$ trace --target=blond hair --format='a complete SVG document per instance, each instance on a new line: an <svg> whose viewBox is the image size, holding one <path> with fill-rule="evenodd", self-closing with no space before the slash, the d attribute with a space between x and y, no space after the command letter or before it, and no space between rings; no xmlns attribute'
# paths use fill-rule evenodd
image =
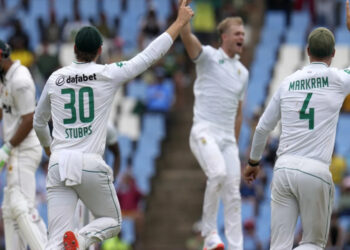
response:
<svg viewBox="0 0 350 250"><path fill-rule="evenodd" d="M243 21L241 17L227 17L218 24L217 29L219 36L221 39L221 35L227 31L230 27L232 25L243 25Z"/></svg>

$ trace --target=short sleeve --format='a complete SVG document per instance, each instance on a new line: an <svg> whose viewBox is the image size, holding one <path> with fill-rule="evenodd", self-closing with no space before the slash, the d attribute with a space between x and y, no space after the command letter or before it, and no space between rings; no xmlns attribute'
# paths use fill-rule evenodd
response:
<svg viewBox="0 0 350 250"><path fill-rule="evenodd" d="M350 68L345 68L347 69L341 70L341 80L343 84L344 88L344 91L346 95L350 94Z"/></svg>
<svg viewBox="0 0 350 250"><path fill-rule="evenodd" d="M207 45L206 46L202 46L202 49L200 53L197 58L196 58L192 61L197 64L197 63L201 63L205 61L209 58L210 58L211 53L212 49L212 47Z"/></svg>
<svg viewBox="0 0 350 250"><path fill-rule="evenodd" d="M35 91L34 84L31 79L26 79L23 78L16 80L16 85L15 83L13 90L12 88L12 93L14 100L14 102L19 114L22 115L28 114L34 112L35 108Z"/></svg>

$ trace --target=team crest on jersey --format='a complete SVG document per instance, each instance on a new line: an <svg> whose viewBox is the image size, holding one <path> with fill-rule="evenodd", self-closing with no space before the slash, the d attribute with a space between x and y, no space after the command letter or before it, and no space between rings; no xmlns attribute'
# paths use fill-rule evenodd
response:
<svg viewBox="0 0 350 250"><path fill-rule="evenodd" d="M344 69L344 72L348 73L349 75L350 73L350 69Z"/></svg>
<svg viewBox="0 0 350 250"><path fill-rule="evenodd" d="M219 62L219 64L224 64L224 59L221 59L217 62Z"/></svg>
<svg viewBox="0 0 350 250"><path fill-rule="evenodd" d="M206 145L207 142L205 138L203 137L201 138L200 139L202 144L205 145Z"/></svg>
<svg viewBox="0 0 350 250"><path fill-rule="evenodd" d="M117 62L116 65L121 68L125 65L124 64L123 62Z"/></svg>

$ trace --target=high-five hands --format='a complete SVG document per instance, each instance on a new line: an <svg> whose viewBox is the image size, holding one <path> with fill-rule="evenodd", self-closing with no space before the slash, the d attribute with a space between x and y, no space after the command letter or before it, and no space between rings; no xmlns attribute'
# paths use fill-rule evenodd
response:
<svg viewBox="0 0 350 250"><path fill-rule="evenodd" d="M179 0L179 6L177 20L183 25L187 24L194 15L194 13L190 6L187 5L192 1L190 0Z"/></svg>

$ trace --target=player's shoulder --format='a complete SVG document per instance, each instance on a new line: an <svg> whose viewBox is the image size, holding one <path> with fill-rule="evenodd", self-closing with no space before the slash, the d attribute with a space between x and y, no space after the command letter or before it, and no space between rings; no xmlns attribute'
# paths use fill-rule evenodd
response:
<svg viewBox="0 0 350 250"><path fill-rule="evenodd" d="M198 58L202 56L203 55L212 55L212 56L217 54L219 53L219 49L215 48L210 45L202 45L202 49L198 57Z"/></svg>
<svg viewBox="0 0 350 250"><path fill-rule="evenodd" d="M350 67L346 68L337 68L333 67L329 69L331 70L330 71L334 74L342 76L350 77Z"/></svg>
<svg viewBox="0 0 350 250"><path fill-rule="evenodd" d="M341 85L345 82L349 82L350 80L350 68L342 68L330 67L327 69L326 76L334 83L332 84L337 84L337 83Z"/></svg>
<svg viewBox="0 0 350 250"><path fill-rule="evenodd" d="M219 51L219 49L214 47L210 45L202 45L202 50L213 53L215 53Z"/></svg>
<svg viewBox="0 0 350 250"><path fill-rule="evenodd" d="M121 61L117 61L112 63L101 65L100 64L102 72L105 71L119 69L121 69L125 67L127 63L127 61L123 60Z"/></svg>
<svg viewBox="0 0 350 250"><path fill-rule="evenodd" d="M96 67L96 73L98 70L98 75L103 78L108 80L109 79L115 79L118 75L122 76L125 72L129 72L126 69L129 61L125 60L126 61L122 60L124 61L119 61L107 64L100 64L97 69Z"/></svg>
<svg viewBox="0 0 350 250"><path fill-rule="evenodd" d="M350 81L350 68L346 68L340 69L336 68L332 68L332 79L336 82L338 82L342 84L348 84Z"/></svg>
<svg viewBox="0 0 350 250"><path fill-rule="evenodd" d="M27 79L31 80L32 78L29 69L25 66L21 64L15 65L16 69L15 70L12 78L15 80L23 80Z"/></svg>
<svg viewBox="0 0 350 250"><path fill-rule="evenodd" d="M47 84L54 83L61 78L62 78L62 82L64 79L64 74L65 76L68 72L67 67L66 65L65 67L63 67L54 71L49 77L47 81Z"/></svg>
<svg viewBox="0 0 350 250"><path fill-rule="evenodd" d="M34 81L30 72L28 68L25 66L21 64L18 64L14 70L14 72L11 77L11 82L15 83L10 85L13 87L11 88L17 89L25 87L34 86Z"/></svg>
<svg viewBox="0 0 350 250"><path fill-rule="evenodd" d="M288 84L290 82L296 80L294 79L298 79L303 76L304 73L303 70L299 69L300 70L297 70L291 74L289 75L284 78L283 79L281 83L284 84Z"/></svg>

